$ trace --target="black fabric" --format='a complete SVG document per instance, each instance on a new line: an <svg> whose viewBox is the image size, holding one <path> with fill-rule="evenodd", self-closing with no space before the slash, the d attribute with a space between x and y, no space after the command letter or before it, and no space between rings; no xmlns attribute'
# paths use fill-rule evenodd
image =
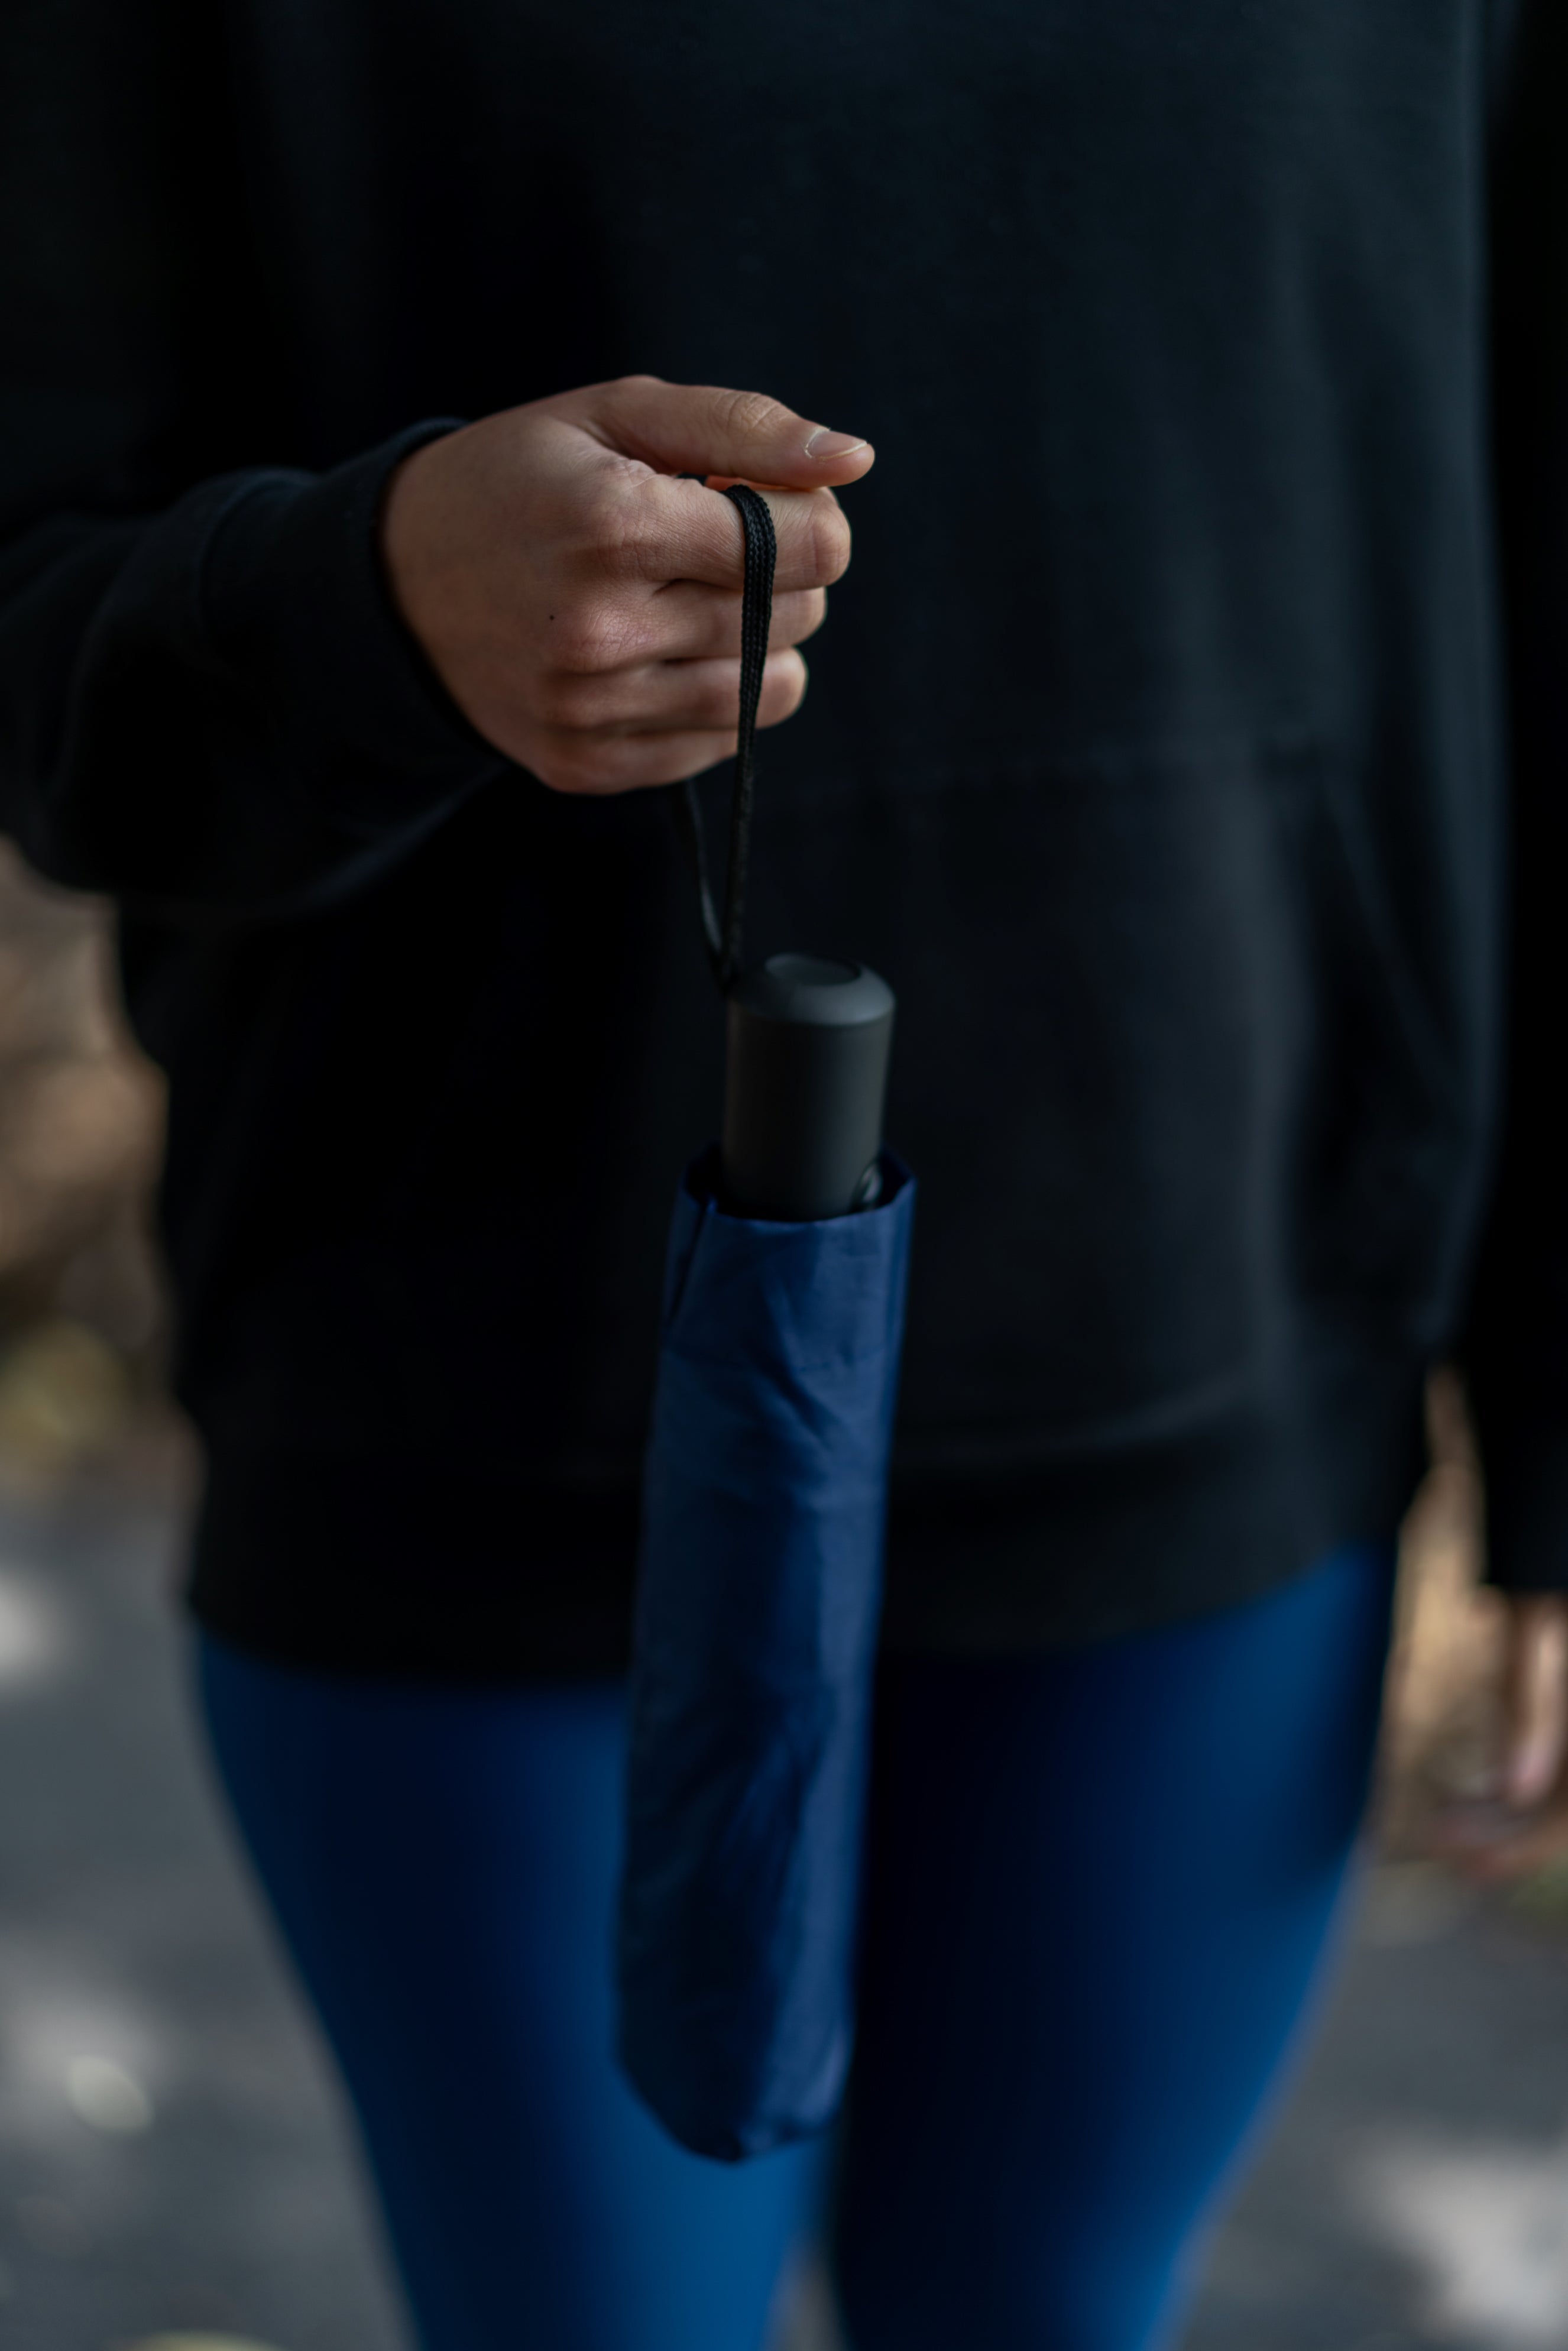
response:
<svg viewBox="0 0 1568 2351"><path fill-rule="evenodd" d="M1511 733L1529 822L1507 1238L1490 1252L1477 1346L1503 1574L1563 1575L1564 1301L1553 1111L1563 610L1561 32L1549 4L1021 0L756 16L704 0L609 0L567 12L520 0L14 1L0 27L0 165L7 183L0 490L0 783L5 820L46 873L119 894L132 1017L172 1081L163 1222L179 1298L179 1378L211 1461L194 1604L215 1631L291 1658L497 1672L618 1655L668 1205L682 1162L716 1123L722 1027L664 796L569 800L497 759L443 697L389 605L373 544L385 477L419 431L625 370L763 389L879 448L801 714L766 739L747 914L750 951L852 952L888 975L901 1001L888 1134L922 1173L890 1573L894 1637L919 1646L1032 1646L1192 1612L1284 1578L1334 1541L1385 1530L1416 1475L1421 1376L1462 1326L1499 1121ZM1502 467L1493 470L1489 238L1496 236Z"/></svg>

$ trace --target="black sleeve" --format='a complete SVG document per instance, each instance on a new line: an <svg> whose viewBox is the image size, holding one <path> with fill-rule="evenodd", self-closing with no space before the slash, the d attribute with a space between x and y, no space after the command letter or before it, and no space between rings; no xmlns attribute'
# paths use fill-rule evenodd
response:
<svg viewBox="0 0 1568 2351"><path fill-rule="evenodd" d="M446 698L392 607L375 544L379 505L388 474L405 450L445 423L421 424L326 474L254 467L242 459L289 454L287 410L267 394L267 350L280 333L278 298L250 267L242 199L227 187L224 61L210 29L223 13L185 0L9 0L0 41L0 821L46 875L183 919L288 911L357 885L503 765Z"/></svg>
<svg viewBox="0 0 1568 2351"><path fill-rule="evenodd" d="M1519 1590L1568 1588L1568 12L1558 0L1522 0L1501 88L1494 188L1492 268L1497 482L1505 620L1505 667L1513 793L1508 1032L1502 1137L1462 1352L1479 1438L1488 1492L1489 1573L1494 1582Z"/></svg>

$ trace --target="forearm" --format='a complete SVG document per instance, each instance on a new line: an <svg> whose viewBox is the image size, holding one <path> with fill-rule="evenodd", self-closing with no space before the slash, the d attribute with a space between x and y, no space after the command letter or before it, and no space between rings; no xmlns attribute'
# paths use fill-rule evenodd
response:
<svg viewBox="0 0 1568 2351"><path fill-rule="evenodd" d="M324 476L255 471L200 486L159 516L130 522L57 517L35 527L0 556L0 818L46 874L170 914L231 916L294 910L348 890L395 856L502 763L448 702L392 607L374 540L384 480L406 450L442 427L424 426Z"/></svg>

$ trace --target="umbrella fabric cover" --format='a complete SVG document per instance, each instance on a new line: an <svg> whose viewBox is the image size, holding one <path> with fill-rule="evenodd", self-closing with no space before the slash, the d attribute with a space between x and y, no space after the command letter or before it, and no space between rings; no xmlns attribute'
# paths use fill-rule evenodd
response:
<svg viewBox="0 0 1568 2351"><path fill-rule="evenodd" d="M907 1169L884 1152L880 1205L820 1222L766 1222L727 1214L716 1203L716 1155L690 1170L677 1204L668 1256L661 1358L646 1470L631 1726L628 1836L619 1926L622 2064L671 2135L695 2151L728 2160L760 2153L822 2127L836 2111L850 2055L864 1791L879 1614L886 1486L915 1193Z"/></svg>

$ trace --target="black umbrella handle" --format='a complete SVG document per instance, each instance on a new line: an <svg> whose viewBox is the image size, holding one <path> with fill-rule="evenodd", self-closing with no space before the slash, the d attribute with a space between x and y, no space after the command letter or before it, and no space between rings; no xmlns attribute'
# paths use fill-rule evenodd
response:
<svg viewBox="0 0 1568 2351"><path fill-rule="evenodd" d="M740 969L745 894L755 789L755 730L768 650L777 550L774 528L766 500L747 484L735 484L726 493L739 509L744 532L744 557L738 722L723 918L716 912L708 872L702 816L694 778L675 786L671 805L696 880L704 932L717 984L727 995Z"/></svg>
<svg viewBox="0 0 1568 2351"><path fill-rule="evenodd" d="M769 509L756 490L738 483L727 492L742 515L744 555L738 728L723 918L717 914L708 872L700 805L693 780L674 788L670 803L696 880L703 927L715 976L727 1001L727 1070L720 1161L723 1197L742 1213L788 1220L816 1220L871 1205L878 1196L882 1117L894 1010L894 994L875 974L860 966L802 955L777 955L744 976L740 967L744 904L755 787L754 735L770 629L776 542Z"/></svg>

